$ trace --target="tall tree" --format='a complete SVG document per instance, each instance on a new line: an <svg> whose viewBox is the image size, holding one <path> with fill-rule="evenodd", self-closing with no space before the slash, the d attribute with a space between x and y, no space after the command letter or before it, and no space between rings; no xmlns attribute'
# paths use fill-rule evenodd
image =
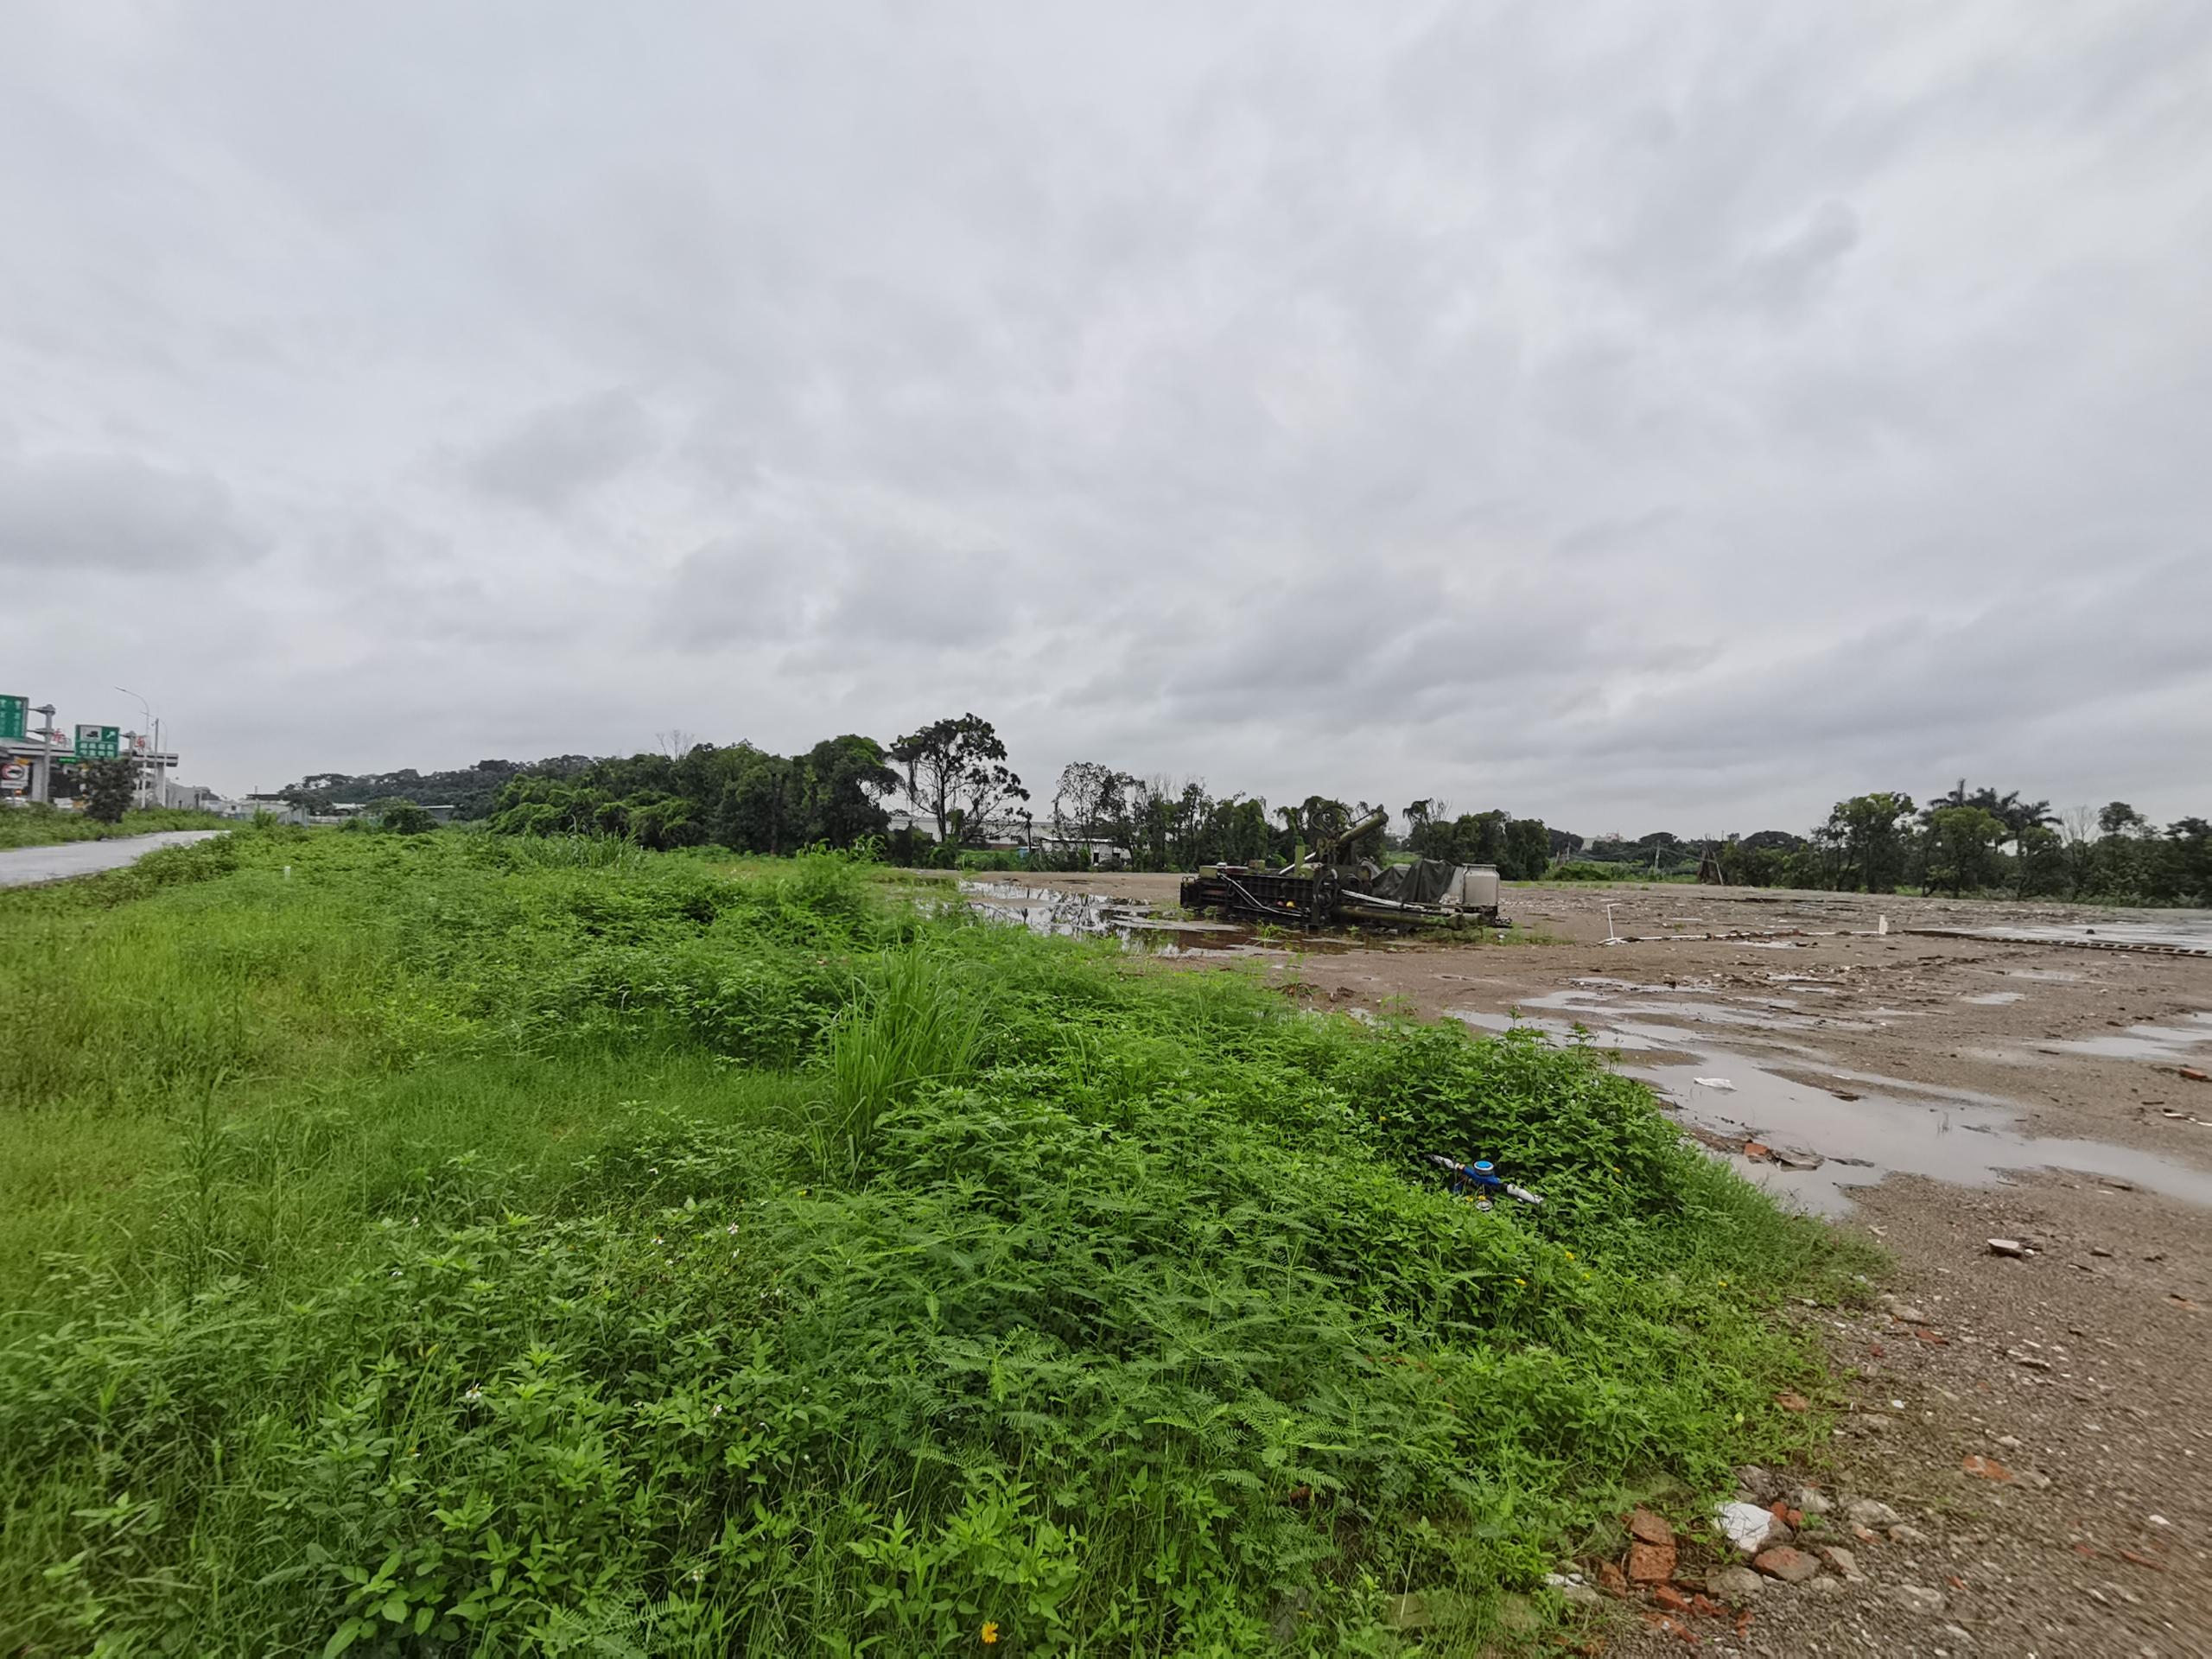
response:
<svg viewBox="0 0 2212 1659"><path fill-rule="evenodd" d="M987 821L1030 800L1030 793L1007 764L1007 751L990 722L969 712L957 718L943 718L894 741L888 755L903 770L907 799L915 810L929 812L936 824L940 843L981 834Z"/></svg>
<svg viewBox="0 0 2212 1659"><path fill-rule="evenodd" d="M1063 768L1052 800L1051 815L1055 834L1063 842L1081 843L1087 858L1092 844L1126 827L1128 793L1137 780L1103 763L1077 760ZM1128 845L1126 835L1116 835L1115 838Z"/></svg>
<svg viewBox="0 0 2212 1659"><path fill-rule="evenodd" d="M883 747L874 739L849 734L821 741L799 760L805 842L846 847L886 834L888 820L881 804L883 798L900 785L899 774L890 767Z"/></svg>
<svg viewBox="0 0 2212 1659"><path fill-rule="evenodd" d="M1836 886L1876 893L1893 892L1905 873L1907 846L1905 823L1916 810L1911 797L1897 791L1874 791L1837 803L1817 839L1825 846L1835 849L1839 861Z"/></svg>
<svg viewBox="0 0 2212 1659"><path fill-rule="evenodd" d="M1504 880L1539 880L1548 871L1551 857L1550 839L1542 821L1533 819L1511 819L1505 827L1499 870Z"/></svg>

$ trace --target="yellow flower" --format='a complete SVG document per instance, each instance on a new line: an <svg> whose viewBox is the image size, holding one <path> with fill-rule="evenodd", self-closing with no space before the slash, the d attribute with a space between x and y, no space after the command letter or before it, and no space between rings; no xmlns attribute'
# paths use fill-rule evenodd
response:
<svg viewBox="0 0 2212 1659"><path fill-rule="evenodd" d="M1524 1278L1516 1277L1515 1283L1519 1286L1525 1286L1526 1281Z"/></svg>
<svg viewBox="0 0 2212 1659"><path fill-rule="evenodd" d="M982 1625L981 1631L981 1640L985 1645L995 1644L999 1638L999 1627L995 1622L986 1621Z"/></svg>
<svg viewBox="0 0 2212 1659"><path fill-rule="evenodd" d="M1718 1282L1720 1287L1727 1287L1730 1282L1728 1279L1724 1277L1719 1279Z"/></svg>
<svg viewBox="0 0 2212 1659"><path fill-rule="evenodd" d="M1572 1261L1575 1259L1574 1253L1571 1250L1567 1250L1564 1252L1567 1260Z"/></svg>

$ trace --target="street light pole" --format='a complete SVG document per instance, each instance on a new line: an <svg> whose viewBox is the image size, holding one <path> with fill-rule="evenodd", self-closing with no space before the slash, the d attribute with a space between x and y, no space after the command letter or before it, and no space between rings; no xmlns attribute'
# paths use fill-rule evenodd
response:
<svg viewBox="0 0 2212 1659"><path fill-rule="evenodd" d="M136 792L138 804L142 809L153 804L146 798L149 753L142 747L137 753L137 785ZM127 688L117 686L115 690L140 702L144 721L141 734L143 742L153 743L152 729L154 722L149 702L143 696Z"/></svg>

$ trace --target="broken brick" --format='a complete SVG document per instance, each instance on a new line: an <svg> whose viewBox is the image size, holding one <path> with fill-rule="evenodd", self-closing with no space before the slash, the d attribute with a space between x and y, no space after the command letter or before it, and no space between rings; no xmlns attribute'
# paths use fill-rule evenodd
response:
<svg viewBox="0 0 2212 1659"><path fill-rule="evenodd" d="M1967 1473L1995 1482L2010 1482L2013 1478L2012 1471L2001 1463L1978 1454L1969 1454L1962 1459L1962 1469Z"/></svg>
<svg viewBox="0 0 2212 1659"><path fill-rule="evenodd" d="M1662 1546L1637 1541L1630 1547L1625 1575L1629 1581L1637 1584L1663 1584L1673 1578L1676 1567L1677 1551L1671 1542Z"/></svg>
<svg viewBox="0 0 2212 1659"><path fill-rule="evenodd" d="M1647 1510L1638 1508L1631 1512L1629 1521L1629 1529L1634 1537L1646 1543L1656 1545L1670 1545L1675 1540L1670 1524L1663 1518Z"/></svg>

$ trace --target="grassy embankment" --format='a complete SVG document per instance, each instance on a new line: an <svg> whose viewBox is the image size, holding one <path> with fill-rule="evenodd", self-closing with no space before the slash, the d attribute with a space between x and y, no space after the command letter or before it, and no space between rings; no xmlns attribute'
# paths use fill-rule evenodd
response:
<svg viewBox="0 0 2212 1659"><path fill-rule="evenodd" d="M179 809L164 808L128 810L118 824L105 823L76 811L63 811L41 803L0 810L0 849L82 841L109 839L168 830L230 828L232 822L210 814Z"/></svg>
<svg viewBox="0 0 2212 1659"><path fill-rule="evenodd" d="M1300 1013L1235 975L1130 972L1105 948L924 916L866 870L827 857L735 868L585 843L250 830L85 883L0 897L0 995L11 1014L0 1139L0 1649L9 1652L1130 1652L1394 1651L1389 1598L1423 1592L1432 1650L1464 1650L1547 1608L1542 1572L1611 1533L1626 1497L1718 1491L1730 1463L1816 1432L1768 1402L1815 1372L1769 1316L1778 1298L1840 1271L1831 1243L1680 1142L1642 1093L1581 1052ZM1427 1184L1417 1154L1488 1154L1548 1197L1542 1210L1484 1214Z"/></svg>

